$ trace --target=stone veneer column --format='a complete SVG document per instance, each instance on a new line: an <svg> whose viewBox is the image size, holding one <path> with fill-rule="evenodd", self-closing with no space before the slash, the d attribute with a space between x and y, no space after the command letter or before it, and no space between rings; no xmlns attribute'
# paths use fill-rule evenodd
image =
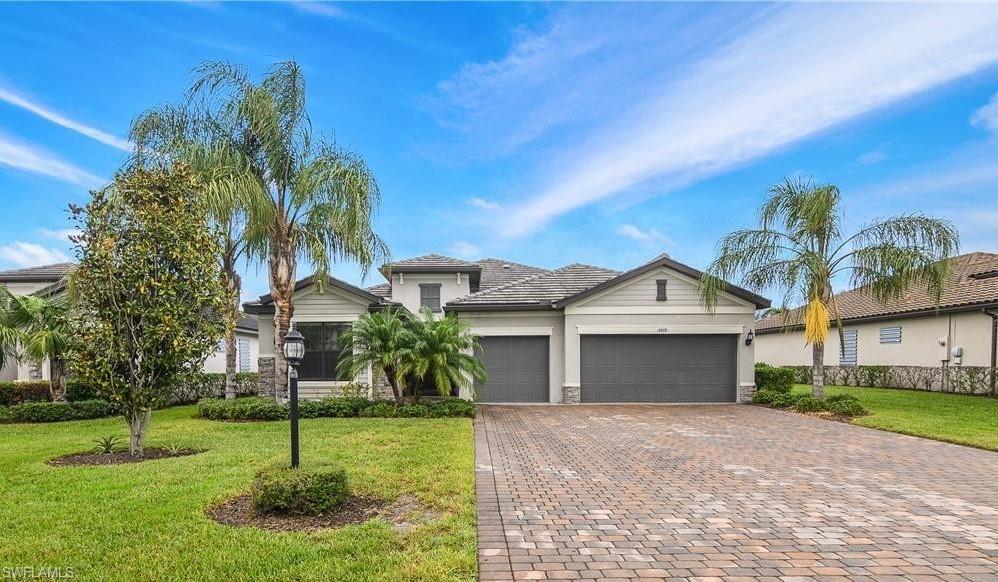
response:
<svg viewBox="0 0 998 582"><path fill-rule="evenodd" d="M580 385L572 384L564 384L563 386L562 403L567 404L579 404L581 401L581 389Z"/></svg>
<svg viewBox="0 0 998 582"><path fill-rule="evenodd" d="M259 379L258 390L258 395L262 397L273 397L275 394L276 384L275 357L258 357L258 364Z"/></svg>
<svg viewBox="0 0 998 582"><path fill-rule="evenodd" d="M756 384L749 382L744 383L740 383L738 388L737 399L737 403L751 403L753 397L756 392Z"/></svg>
<svg viewBox="0 0 998 582"><path fill-rule="evenodd" d="M31 361L28 366L28 376L30 380L43 380L42 363Z"/></svg>

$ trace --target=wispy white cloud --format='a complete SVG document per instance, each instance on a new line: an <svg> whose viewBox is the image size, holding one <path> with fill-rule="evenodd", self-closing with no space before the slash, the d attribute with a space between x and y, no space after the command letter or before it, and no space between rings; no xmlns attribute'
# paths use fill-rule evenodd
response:
<svg viewBox="0 0 998 582"><path fill-rule="evenodd" d="M473 258L479 256L481 252L479 247L467 241L459 241L454 243L451 247L452 252L457 256L461 258Z"/></svg>
<svg viewBox="0 0 998 582"><path fill-rule="evenodd" d="M675 242L670 238L658 230L653 228L643 230L631 224L623 224L617 230L617 234L629 239L646 244L650 246L675 246Z"/></svg>
<svg viewBox="0 0 998 582"><path fill-rule="evenodd" d="M14 92L8 88L0 87L0 100L28 111L53 123L91 138L99 142L126 152L132 150L132 144L127 140L113 135L69 118L57 112Z"/></svg>
<svg viewBox="0 0 998 582"><path fill-rule="evenodd" d="M878 163L887 159L888 157L885 144L860 155L856 160L861 164L866 165L870 165Z"/></svg>
<svg viewBox="0 0 998 582"><path fill-rule="evenodd" d="M548 31L521 35L503 60L469 67L441 92L471 112L455 122L484 123L476 112L492 111L490 130L506 136L509 144L536 142L553 152L538 169L536 195L514 207L504 234L521 235L566 212L642 187L690 183L746 163L889 104L998 63L998 7L982 5L803 5L740 7L741 22L725 22L712 37L714 22L696 24L692 35L668 21L680 9L670 5L641 6L594 16L574 6L557 12ZM546 131L549 118L561 124L557 131ZM533 122L541 129L525 138ZM633 46L640 56L620 48Z"/></svg>
<svg viewBox="0 0 998 582"><path fill-rule="evenodd" d="M998 93L995 93L988 103L975 111L971 118L972 125L982 128L989 132L998 134Z"/></svg>
<svg viewBox="0 0 998 582"><path fill-rule="evenodd" d="M42 228L37 232L42 236L47 238L69 242L72 242L69 237L78 236L82 233L79 229L70 228L58 229L50 229Z"/></svg>
<svg viewBox="0 0 998 582"><path fill-rule="evenodd" d="M324 2L306 0L300 1L290 2L299 11L311 14L335 18L342 19L347 17L347 11L338 6Z"/></svg>
<svg viewBox="0 0 998 582"><path fill-rule="evenodd" d="M39 148L12 140L0 134L0 165L5 165L59 179L63 181L91 188L99 186L103 183L102 179Z"/></svg>
<svg viewBox="0 0 998 582"><path fill-rule="evenodd" d="M33 243L22 241L16 241L11 244L0 246L0 258L21 267L29 267L57 263L68 262L69 258L61 250Z"/></svg>
<svg viewBox="0 0 998 582"><path fill-rule="evenodd" d="M495 201L491 201L478 197L474 197L467 200L467 204L486 211L495 211L501 209L501 205Z"/></svg>

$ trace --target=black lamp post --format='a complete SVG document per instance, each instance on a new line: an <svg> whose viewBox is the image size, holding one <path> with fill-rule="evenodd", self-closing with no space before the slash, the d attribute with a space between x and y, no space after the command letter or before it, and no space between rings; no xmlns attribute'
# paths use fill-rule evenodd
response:
<svg viewBox="0 0 998 582"><path fill-rule="evenodd" d="M298 411L298 376L296 368L300 365L304 357L305 351L304 337L296 329L291 328L284 337L284 343L283 348L285 359L289 366L288 371L290 382L289 390L290 402L291 446L291 467L296 469L299 465L299 434Z"/></svg>

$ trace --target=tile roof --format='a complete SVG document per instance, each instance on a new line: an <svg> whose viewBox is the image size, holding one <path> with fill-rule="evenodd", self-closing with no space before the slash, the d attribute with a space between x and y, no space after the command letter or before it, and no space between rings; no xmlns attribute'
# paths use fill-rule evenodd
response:
<svg viewBox="0 0 998 582"><path fill-rule="evenodd" d="M530 277L488 289L451 301L447 305L459 308L463 306L502 305L523 305L544 306L603 282L618 275L619 271L581 264L573 264L551 271L546 271Z"/></svg>
<svg viewBox="0 0 998 582"><path fill-rule="evenodd" d="M385 299L390 299L392 290L391 283L388 282L376 285L367 288L366 290L370 293L381 297Z"/></svg>
<svg viewBox="0 0 998 582"><path fill-rule="evenodd" d="M259 326L257 317L245 314L241 314L236 323L236 328L250 331L258 331Z"/></svg>
<svg viewBox="0 0 998 582"><path fill-rule="evenodd" d="M974 252L955 257L950 260L952 273L944 288L937 308L948 309L992 303L998 303L998 277L988 274L998 270L998 254L992 253ZM935 310L937 306L930 296L924 284L915 284L899 298L883 304L877 301L863 288L856 289L837 294L836 299L842 319L846 320L913 313ZM790 326L799 325L799 308L786 313L770 316L756 322L756 331L780 329L786 320Z"/></svg>
<svg viewBox="0 0 998 582"><path fill-rule="evenodd" d="M4 271L0 271L0 281L56 281L64 277L73 267L75 263L68 262Z"/></svg>
<svg viewBox="0 0 998 582"><path fill-rule="evenodd" d="M444 268L448 268L477 270L481 267L476 263L459 259L436 254L429 254L421 256L410 258L386 264L383 268L383 271L388 270L397 271L404 270L412 272L418 269L427 268L433 270L438 270Z"/></svg>
<svg viewBox="0 0 998 582"><path fill-rule="evenodd" d="M480 291L502 286L540 274L550 273L550 270L496 258L487 258L475 262L482 268L479 286Z"/></svg>

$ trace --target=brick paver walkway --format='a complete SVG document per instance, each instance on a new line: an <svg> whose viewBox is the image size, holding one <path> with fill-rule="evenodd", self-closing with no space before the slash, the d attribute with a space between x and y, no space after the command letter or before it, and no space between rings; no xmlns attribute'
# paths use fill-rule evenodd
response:
<svg viewBox="0 0 998 582"><path fill-rule="evenodd" d="M482 580L536 579L805 580L998 580L998 454L749 406L482 406L476 426L479 561Z"/></svg>

